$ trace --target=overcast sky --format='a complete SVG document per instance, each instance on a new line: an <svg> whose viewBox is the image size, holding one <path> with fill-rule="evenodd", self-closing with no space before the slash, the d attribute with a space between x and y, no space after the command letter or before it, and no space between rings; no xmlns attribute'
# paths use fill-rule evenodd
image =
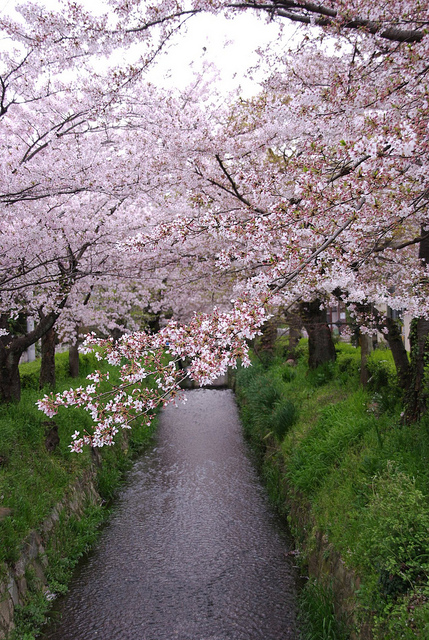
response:
<svg viewBox="0 0 429 640"><path fill-rule="evenodd" d="M246 71L250 68L261 65L256 49L266 51L267 47L276 41L279 31L278 25L267 22L248 11L236 15L233 19L225 19L222 15L215 16L207 14L195 16L188 23L186 35L178 37L165 55L161 56L149 74L151 81L164 86L174 86L182 89L192 82L194 73L202 70L204 65L214 65L219 71L221 90L228 91L241 86L243 95L248 96L255 93L257 89L257 81L264 76L261 68L252 72L253 80L246 76ZM287 50L297 29L293 25L287 25L282 34L281 47Z"/></svg>
<svg viewBox="0 0 429 640"><path fill-rule="evenodd" d="M208 14L196 15L187 21L186 31L180 31L149 71L147 76L150 82L162 87L175 87L181 91L191 84L196 74L204 70L205 78L214 82L217 89L224 93L235 90L240 86L240 94L246 98L258 91L258 82L264 75L257 52L258 47L264 51L278 39L279 27L274 23L267 23L262 15L260 19L252 11L246 11L236 15L233 19L227 19L221 15L216 16ZM281 41L281 49L287 50L292 44L297 27L291 23L285 23ZM16 15L14 9L23 0L0 0L0 14ZM80 0L81 4L97 13L98 5L104 6L102 0ZM38 4L53 8L61 6L63 0L37 0ZM259 68L252 73L253 79L245 75L248 69L255 66ZM217 77L214 70L210 71L210 67L219 69Z"/></svg>

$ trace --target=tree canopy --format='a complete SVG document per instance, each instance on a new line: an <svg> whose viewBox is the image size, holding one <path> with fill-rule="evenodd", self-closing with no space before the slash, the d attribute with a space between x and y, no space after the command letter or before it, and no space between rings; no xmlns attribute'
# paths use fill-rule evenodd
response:
<svg viewBox="0 0 429 640"><path fill-rule="evenodd" d="M107 403L98 397L98 373L86 390L44 399L40 405L52 416L61 404L83 404L93 412L95 435L75 436L75 451L84 443L109 444L117 428L128 425L136 413L151 412L155 403L171 401L184 374L174 363L184 357L191 358L190 375L203 384L247 356L247 344L273 310L316 301L320 307L341 300L356 317L373 304L403 311L416 319L413 416L423 409L421 370L429 326L428 286L429 238L427 167L428 127L428 4L391 0L381 5L371 0L330 1L320 5L300 1L246 2L203 1L146 3L139 0L112 0L95 15L72 2L56 13L27 2L19 22L3 18L0 27L14 45L2 53L0 82L1 192L2 219L0 277L2 332L0 358L4 380L11 357L57 322L85 321L89 292L106 326L130 314L136 306L167 309L177 317L156 335L139 332L97 344L111 362L128 361L123 370L123 385ZM270 54L271 73L252 99L215 100L203 76L183 96L162 91L145 81L145 70L193 15L205 12L233 17L240 11L254 11L264 20L292 21L302 25L302 37L293 50ZM18 343L9 320L20 313L40 318L33 335ZM152 368L161 392L158 396L138 388ZM118 52L132 52L132 61L118 62ZM162 357L166 349L172 358L167 365ZM205 311L189 319L190 311Z"/></svg>

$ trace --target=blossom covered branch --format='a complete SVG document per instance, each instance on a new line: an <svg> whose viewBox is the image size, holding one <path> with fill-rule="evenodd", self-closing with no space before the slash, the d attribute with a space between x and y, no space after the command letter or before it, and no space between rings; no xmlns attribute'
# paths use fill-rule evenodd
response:
<svg viewBox="0 0 429 640"><path fill-rule="evenodd" d="M88 337L85 343L85 350L96 349L96 358L119 368L120 383L103 392L103 383L109 380L109 374L98 371L88 376L91 384L61 393L47 395L38 402L38 407L49 417L53 417L61 407L79 406L89 412L94 423L93 433L74 433L72 451L81 452L84 445L98 446L111 445L119 429L128 429L132 421L142 416L150 426L156 408L175 400L184 379L189 377L200 385L209 384L217 377L226 373L228 367L235 367L239 359L245 367L249 365L247 340L255 336L266 318L262 305L252 307L243 302L236 304L233 312L229 314L221 313L216 310L211 314L196 316L186 327L172 322L155 335L139 332L123 337L117 342ZM190 366L185 371L178 363L186 358Z"/></svg>

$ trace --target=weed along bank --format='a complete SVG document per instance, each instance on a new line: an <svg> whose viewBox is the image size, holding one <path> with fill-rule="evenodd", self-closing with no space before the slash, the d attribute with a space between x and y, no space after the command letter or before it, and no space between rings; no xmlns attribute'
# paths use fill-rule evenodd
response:
<svg viewBox="0 0 429 640"><path fill-rule="evenodd" d="M261 472L273 502L287 514L303 568L308 570L308 580L300 595L300 621L303 638L325 637L386 640L429 638L428 570L429 530L428 420L405 426L401 415L403 411L391 353L384 349L374 351L369 358L370 382L365 391L359 384L360 350L344 343L338 343L336 361L309 371L306 364L306 342L301 340L294 362L285 363L280 343L276 353L262 360L255 357L252 367L237 371L235 385L244 430L259 456Z"/></svg>
<svg viewBox="0 0 429 640"><path fill-rule="evenodd" d="M0 638L20 638L27 629L30 634L42 622L50 601L64 590L74 564L82 553L86 551L95 538L97 525L102 522L103 516L101 505L103 500L97 490L96 469L88 469L72 486L68 487L62 500L58 502L52 510L50 516L43 521L37 530L33 530L25 537L17 551L16 561L9 563L3 572L0 590L1 605L0 612ZM63 566L62 573L63 583L57 582L52 576L58 576L56 563Z"/></svg>
<svg viewBox="0 0 429 640"><path fill-rule="evenodd" d="M38 372L40 361L21 366L22 402L2 407L0 423L0 638L15 640L29 640L37 635L53 602L66 591L76 563L91 548L98 537L101 525L109 515L110 504L118 489L126 471L130 469L134 457L150 441L152 430L139 423L131 432L123 432L115 446L93 451L89 449L79 456L70 452L71 436L76 429L89 424L87 412L79 410L58 414L53 421L47 421L35 405L41 393L38 389ZM68 376L68 353L56 355L57 382L58 388L67 388L73 383L77 386L86 383L85 376L96 367L94 356L80 355L81 376L73 381Z"/></svg>

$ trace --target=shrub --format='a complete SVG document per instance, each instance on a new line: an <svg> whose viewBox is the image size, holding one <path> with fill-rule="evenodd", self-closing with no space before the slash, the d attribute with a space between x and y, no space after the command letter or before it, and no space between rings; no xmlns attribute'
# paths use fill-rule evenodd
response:
<svg viewBox="0 0 429 640"><path fill-rule="evenodd" d="M20 372L21 385L22 389L38 389L39 385L40 364L40 360L36 360L28 363L21 364L19 368Z"/></svg>
<svg viewBox="0 0 429 640"><path fill-rule="evenodd" d="M370 389L377 391L387 388L391 391L395 391L397 388L397 379L396 370L392 355L390 351L376 349L368 356L367 365L370 376L368 383Z"/></svg>
<svg viewBox="0 0 429 640"><path fill-rule="evenodd" d="M378 613L375 618L379 638L396 638L394 631L400 618L400 628L413 626L415 604L426 604L429 593L428 583L429 577L429 506L426 498L421 491L416 488L414 479L403 472L392 462L388 462L384 472L374 477L367 506L361 513L361 532L354 551L354 561L373 577L362 591L361 595L364 606ZM427 607L419 610L419 616L426 619L426 629L429 619L429 612ZM426 637L417 634L405 637Z"/></svg>
<svg viewBox="0 0 429 640"><path fill-rule="evenodd" d="M411 582L429 579L429 507L423 493L416 488L414 479L399 470L392 462L388 462L386 471L373 479L372 494L362 516L362 533L357 553L359 554L360 562L370 567L376 566L379 574L379 585L382 596L394 596L406 590Z"/></svg>
<svg viewBox="0 0 429 640"><path fill-rule="evenodd" d="M335 377L337 370L336 364L333 362L327 362L320 365L314 370L309 370L308 375L308 382L310 386L317 387L321 386L328 383Z"/></svg>
<svg viewBox="0 0 429 640"><path fill-rule="evenodd" d="M22 389L30 389L39 390L39 379L41 363L41 359L36 359L35 361L21 364L19 368L20 372L21 384ZM69 368L68 351L55 354L55 365L56 383L60 384L69 379ZM79 358L80 376L86 376L92 371L100 366L96 360L94 354L79 354Z"/></svg>
<svg viewBox="0 0 429 640"><path fill-rule="evenodd" d="M298 417L298 409L292 401L286 399L278 403L274 408L271 419L271 426L272 430L279 441L282 441L289 430L295 423Z"/></svg>
<svg viewBox="0 0 429 640"><path fill-rule="evenodd" d="M288 383L292 382L295 378L296 377L296 373L295 369L291 366L290 365L286 365L283 369L281 375L283 381L287 383Z"/></svg>
<svg viewBox="0 0 429 640"><path fill-rule="evenodd" d="M308 359L308 338L301 338L296 348L295 349L295 359L299 360L303 360L307 361Z"/></svg>
<svg viewBox="0 0 429 640"><path fill-rule="evenodd" d="M343 383L347 384L351 381L358 383L360 374L361 362L361 353L360 348L353 347L351 344L345 343L339 343L336 348L338 373L339 377Z"/></svg>

